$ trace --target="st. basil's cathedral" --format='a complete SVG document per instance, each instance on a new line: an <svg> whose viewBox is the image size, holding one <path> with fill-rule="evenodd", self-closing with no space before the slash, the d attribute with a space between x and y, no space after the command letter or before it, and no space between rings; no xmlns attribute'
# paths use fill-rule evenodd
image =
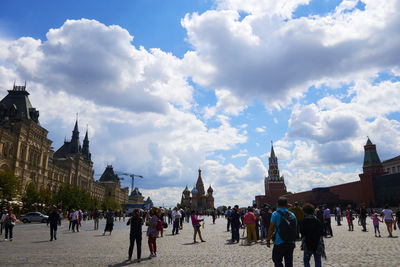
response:
<svg viewBox="0 0 400 267"><path fill-rule="evenodd" d="M182 193L181 204L182 207L189 208L195 210L203 210L214 209L214 203L213 190L210 184L206 195L205 192L204 185L202 180L201 173L201 168L198 171L198 177L197 182L195 187L190 191L187 186Z"/></svg>

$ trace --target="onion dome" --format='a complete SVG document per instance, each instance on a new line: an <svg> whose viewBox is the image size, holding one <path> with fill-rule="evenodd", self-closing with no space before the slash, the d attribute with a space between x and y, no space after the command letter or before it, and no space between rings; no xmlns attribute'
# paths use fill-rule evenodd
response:
<svg viewBox="0 0 400 267"><path fill-rule="evenodd" d="M187 186L186 186L183 192L184 195L186 195L190 194L190 191Z"/></svg>
<svg viewBox="0 0 400 267"><path fill-rule="evenodd" d="M198 194L198 190L194 187L191 192L193 194Z"/></svg>
<svg viewBox="0 0 400 267"><path fill-rule="evenodd" d="M213 191L212 187L210 186L212 185L210 185L207 191L208 193L212 193Z"/></svg>

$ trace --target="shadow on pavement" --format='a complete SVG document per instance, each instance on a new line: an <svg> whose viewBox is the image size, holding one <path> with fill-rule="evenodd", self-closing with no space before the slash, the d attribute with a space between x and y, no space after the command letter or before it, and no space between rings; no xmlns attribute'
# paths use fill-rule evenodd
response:
<svg viewBox="0 0 400 267"><path fill-rule="evenodd" d="M123 262L110 265L107 266L109 267L114 267L127 266L134 263L138 263L138 260L136 259L129 262L128 260L124 260ZM142 258L141 261L142 262L150 260L150 258Z"/></svg>
<svg viewBox="0 0 400 267"><path fill-rule="evenodd" d="M51 241L48 240L45 240L41 241L33 241L30 243L47 243Z"/></svg>
<svg viewBox="0 0 400 267"><path fill-rule="evenodd" d="M200 242L196 243L190 242L192 243L185 243L181 245L197 245L201 243L198 243Z"/></svg>

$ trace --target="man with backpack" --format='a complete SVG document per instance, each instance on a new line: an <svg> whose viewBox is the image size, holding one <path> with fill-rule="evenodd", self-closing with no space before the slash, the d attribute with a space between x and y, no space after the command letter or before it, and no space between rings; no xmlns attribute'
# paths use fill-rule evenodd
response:
<svg viewBox="0 0 400 267"><path fill-rule="evenodd" d="M284 257L285 267L293 267L293 252L295 247L295 243L297 234L297 222L296 218L293 213L287 210L287 199L284 197L280 197L278 200L278 210L273 213L271 219L267 237L267 247L270 247L270 241L273 233L275 232L275 238L274 245L272 253L272 259L276 267L283 267L282 261Z"/></svg>

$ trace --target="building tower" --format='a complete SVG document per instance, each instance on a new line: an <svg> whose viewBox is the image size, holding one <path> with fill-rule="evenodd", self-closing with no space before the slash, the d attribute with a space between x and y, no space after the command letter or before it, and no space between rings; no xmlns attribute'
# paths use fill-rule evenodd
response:
<svg viewBox="0 0 400 267"><path fill-rule="evenodd" d="M195 210L197 210L199 207L199 197L198 190L194 187L191 192L192 196L191 203L191 208Z"/></svg>
<svg viewBox="0 0 400 267"><path fill-rule="evenodd" d="M78 121L77 119L72 134L70 145L70 153L79 153L80 151L79 133L78 126Z"/></svg>
<svg viewBox="0 0 400 267"><path fill-rule="evenodd" d="M89 147L88 130L86 130L85 138L84 139L82 149L82 153L84 157L87 161L91 161L91 154L89 148Z"/></svg>
<svg viewBox="0 0 400 267"><path fill-rule="evenodd" d="M284 181L284 177L279 174L278 160L276 156L274 151L273 144L271 144L271 150L269 160L269 164L268 177L265 177L265 194L267 198L267 202L273 205L276 204L277 201L279 197L286 194L287 193L286 188Z"/></svg>
<svg viewBox="0 0 400 267"><path fill-rule="evenodd" d="M205 191L204 186L201 175L201 170L199 167L198 174L199 172L197 181L196 186L196 188L198 191L199 196L201 196L205 195Z"/></svg>
<svg viewBox="0 0 400 267"><path fill-rule="evenodd" d="M375 196L374 189L374 177L382 175L384 172L382 164L376 150L376 145L372 143L368 137L366 144L364 147L364 152L363 173L359 174L361 185L362 193L362 197L365 204L369 205L376 202Z"/></svg>
<svg viewBox="0 0 400 267"><path fill-rule="evenodd" d="M210 185L207 191L208 195L207 193L207 209L213 209L214 207L214 203L213 190L211 186L212 185Z"/></svg>

